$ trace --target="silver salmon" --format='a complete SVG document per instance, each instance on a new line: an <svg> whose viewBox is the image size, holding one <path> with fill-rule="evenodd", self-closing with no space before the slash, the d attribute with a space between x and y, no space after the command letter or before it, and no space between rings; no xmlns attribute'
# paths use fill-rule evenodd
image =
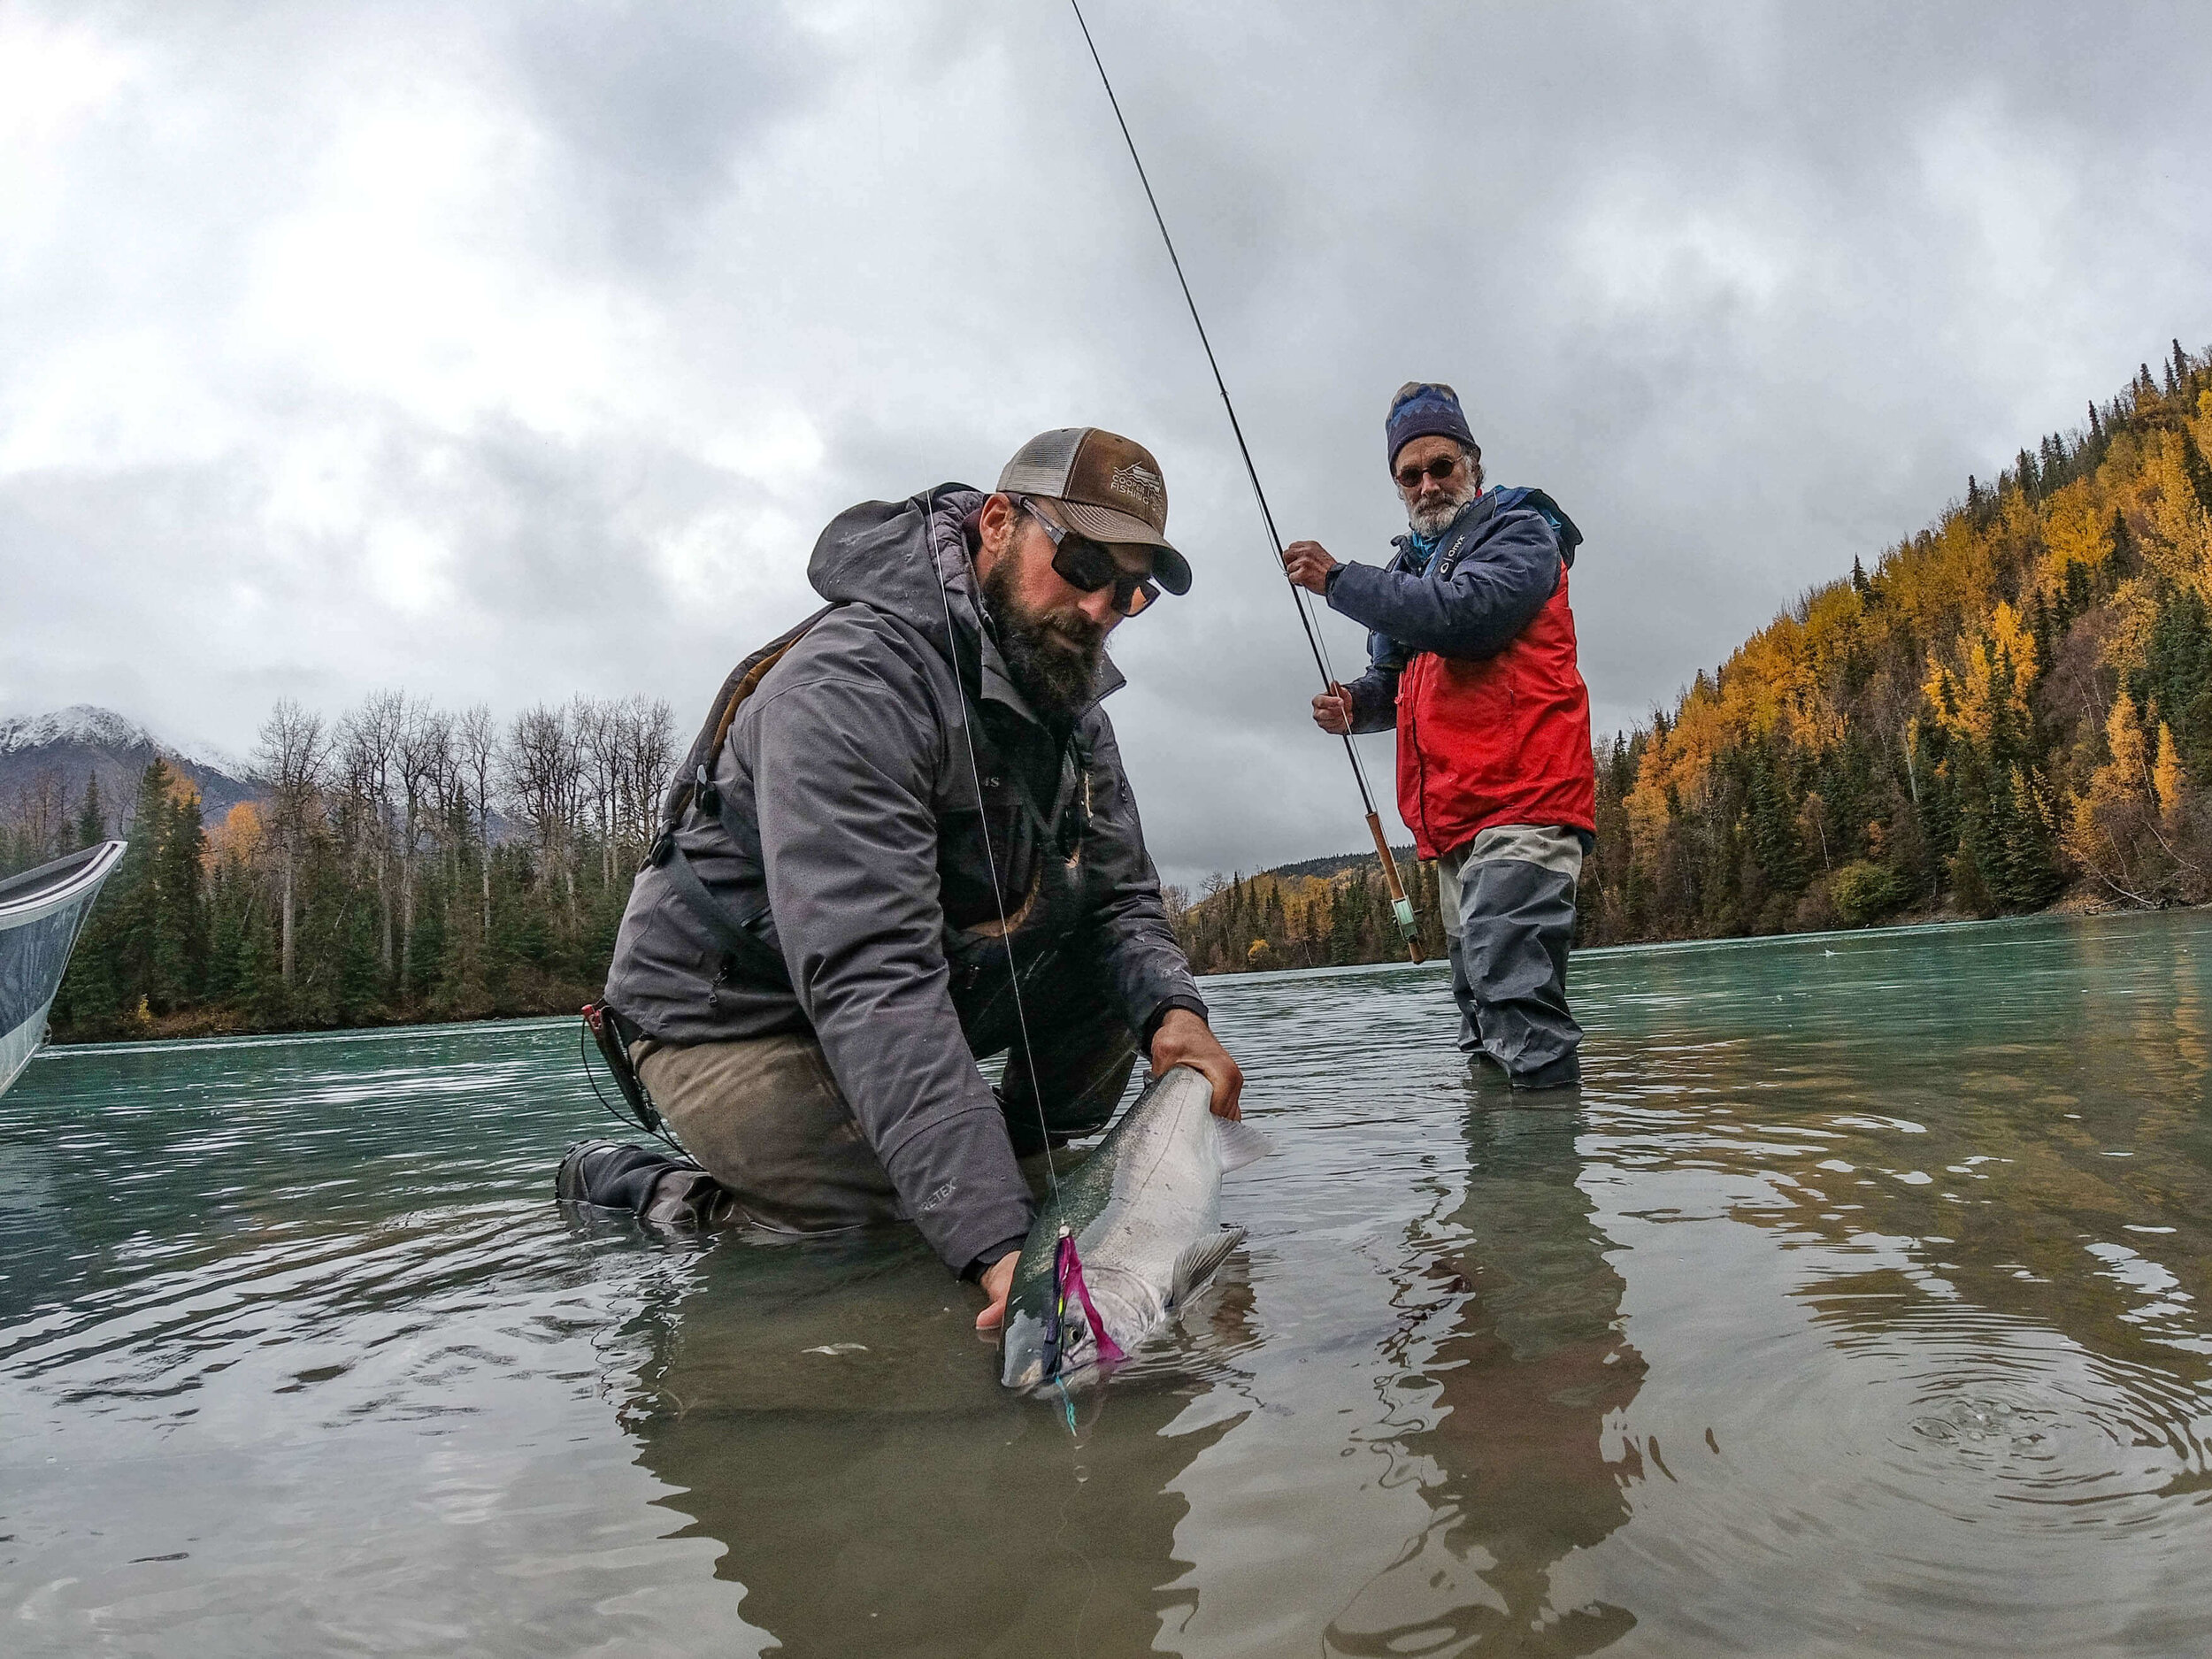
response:
<svg viewBox="0 0 2212 1659"><path fill-rule="evenodd" d="M1037 1218L1021 1253L1011 1286L1002 1344L1002 1383L1027 1390L1090 1371L1133 1348L1202 1286L1246 1234L1219 1222L1221 1176L1273 1150L1265 1136L1247 1125L1212 1115L1210 1084L1196 1071L1179 1065L1152 1082L1086 1159L1064 1178Z"/></svg>

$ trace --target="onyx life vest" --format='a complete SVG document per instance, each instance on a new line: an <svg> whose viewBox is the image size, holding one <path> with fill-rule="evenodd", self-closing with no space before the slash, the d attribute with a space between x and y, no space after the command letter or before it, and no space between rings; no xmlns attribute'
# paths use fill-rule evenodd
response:
<svg viewBox="0 0 2212 1659"><path fill-rule="evenodd" d="M1563 558L1555 590L1530 622L1495 656L1473 661L1420 651L1402 669L1397 691L1399 806L1422 857L1433 858L1457 849L1493 825L1523 823L1594 831L1594 767L1587 689L1578 670L1567 562ZM1512 493L1539 511L1550 503L1537 491Z"/></svg>

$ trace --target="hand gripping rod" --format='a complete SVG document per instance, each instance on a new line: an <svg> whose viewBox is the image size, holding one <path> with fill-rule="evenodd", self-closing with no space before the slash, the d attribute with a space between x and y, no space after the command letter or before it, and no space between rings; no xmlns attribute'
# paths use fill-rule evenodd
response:
<svg viewBox="0 0 2212 1659"><path fill-rule="evenodd" d="M1232 400L1153 189L1078 0L1070 2L1162 236L1227 415L1255 498L1260 509L1280 572L1284 548ZM1394 863L1357 752L1348 733L1342 738L1381 867L1394 916L1412 963L1424 962L1415 915ZM1302 590L1286 582L1325 693L1334 693L1338 685L1312 620Z"/></svg>

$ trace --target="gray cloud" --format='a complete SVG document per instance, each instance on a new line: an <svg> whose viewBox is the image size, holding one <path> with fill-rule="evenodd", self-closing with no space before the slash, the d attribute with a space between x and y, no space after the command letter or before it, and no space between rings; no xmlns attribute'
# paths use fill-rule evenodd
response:
<svg viewBox="0 0 2212 1659"><path fill-rule="evenodd" d="M1116 713L1160 862L1176 877L1352 848L1362 836L1340 752L1303 721L1313 678L1181 303L1070 17L1005 3L961 6L36 6L0 13L0 712L92 701L240 749L280 692L334 707L380 684L506 710L578 690L664 695L687 719L732 659L808 609L803 565L820 522L851 500L991 477L1030 431L1087 420L1138 434L1161 457L1198 588L1116 636L1132 684ZM1095 0L1092 23L1150 165L1284 530L1372 559L1397 526L1379 452L1383 400L1407 377L1447 378L1465 394L1494 480L1543 484L1588 534L1574 595L1600 727L1635 720L1803 590L1893 541L2180 335L2212 339L2211 26L2189 7L1248 7L1235 16ZM1327 618L1337 661L1358 663L1357 631ZM1371 769L1388 795L1388 741L1368 741Z"/></svg>

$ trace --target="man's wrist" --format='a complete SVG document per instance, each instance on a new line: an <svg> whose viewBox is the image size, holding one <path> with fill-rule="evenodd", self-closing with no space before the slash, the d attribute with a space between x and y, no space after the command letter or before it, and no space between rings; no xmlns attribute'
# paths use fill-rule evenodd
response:
<svg viewBox="0 0 2212 1659"><path fill-rule="evenodd" d="M1019 1251L1025 1241L1025 1238L1018 1236L997 1243L980 1252L959 1275L962 1279L971 1283L979 1281L984 1273L1005 1257Z"/></svg>
<svg viewBox="0 0 2212 1659"><path fill-rule="evenodd" d="M1179 1009L1194 1014L1202 1021L1208 1018L1209 1010L1206 1005L1195 996L1176 993L1164 999L1156 1008L1147 1020L1141 1034L1143 1047L1148 1049L1169 1013Z"/></svg>

